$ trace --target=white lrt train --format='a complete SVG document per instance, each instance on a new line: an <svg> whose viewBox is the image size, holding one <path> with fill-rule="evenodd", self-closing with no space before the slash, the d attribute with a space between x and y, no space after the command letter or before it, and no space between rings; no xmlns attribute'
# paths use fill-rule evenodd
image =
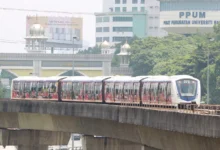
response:
<svg viewBox="0 0 220 150"><path fill-rule="evenodd" d="M18 77L12 81L11 91L11 100L35 100L58 101L62 102L63 101L88 102L99 103L119 104L128 103L144 105L145 104L153 104L177 106L180 104L195 104L200 105L201 95L201 88L200 81L192 76L184 75L178 75L174 76L140 76L136 77L124 76L114 76L86 77L82 76L64 77L49 77L45 78L37 77Z"/></svg>

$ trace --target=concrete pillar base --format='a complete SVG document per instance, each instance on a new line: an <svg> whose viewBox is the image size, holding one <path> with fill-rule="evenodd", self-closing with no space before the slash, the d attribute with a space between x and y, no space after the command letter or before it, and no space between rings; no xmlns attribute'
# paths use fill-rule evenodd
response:
<svg viewBox="0 0 220 150"><path fill-rule="evenodd" d="M83 150L157 150L155 149L150 149L149 147L143 146L143 145L131 142L117 139L107 138L96 138L92 136L83 136L82 144L83 146Z"/></svg>
<svg viewBox="0 0 220 150"><path fill-rule="evenodd" d="M45 146L27 146L19 145L17 149L18 150L48 150L48 146L43 145Z"/></svg>

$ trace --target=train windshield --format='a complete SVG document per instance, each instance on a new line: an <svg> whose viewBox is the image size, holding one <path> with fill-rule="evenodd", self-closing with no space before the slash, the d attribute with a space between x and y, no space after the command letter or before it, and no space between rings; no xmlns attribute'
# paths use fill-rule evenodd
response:
<svg viewBox="0 0 220 150"><path fill-rule="evenodd" d="M181 79L183 80L178 80L177 83L178 93L179 91L180 96L194 97L196 95L197 85L197 81L190 79Z"/></svg>

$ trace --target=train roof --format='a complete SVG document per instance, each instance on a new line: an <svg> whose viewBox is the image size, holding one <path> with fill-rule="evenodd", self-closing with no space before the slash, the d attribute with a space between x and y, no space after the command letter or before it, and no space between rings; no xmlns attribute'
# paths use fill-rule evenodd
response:
<svg viewBox="0 0 220 150"><path fill-rule="evenodd" d="M184 79L188 78L189 79L196 79L197 81L197 79L189 75L175 75L170 77L175 80Z"/></svg>
<svg viewBox="0 0 220 150"><path fill-rule="evenodd" d="M162 76L151 76L141 81L144 81L142 82L156 81L171 81L171 78L168 76L160 75Z"/></svg>
<svg viewBox="0 0 220 150"><path fill-rule="evenodd" d="M18 77L12 80L15 81L37 81L41 78L40 77L34 76L22 76Z"/></svg>
<svg viewBox="0 0 220 150"><path fill-rule="evenodd" d="M95 82L101 82L101 81L109 79L113 77L114 76L96 76L98 77L94 77L91 79Z"/></svg>
<svg viewBox="0 0 220 150"><path fill-rule="evenodd" d="M132 82L132 77L130 76L114 76L106 80L106 82Z"/></svg>
<svg viewBox="0 0 220 150"><path fill-rule="evenodd" d="M134 82L138 82L147 78L152 77L150 76L135 76L137 77L132 77L132 81Z"/></svg>
<svg viewBox="0 0 220 150"><path fill-rule="evenodd" d="M72 82L77 81L92 81L92 78L91 77L83 76L70 76L72 77L68 77L62 80L63 81L68 81Z"/></svg>

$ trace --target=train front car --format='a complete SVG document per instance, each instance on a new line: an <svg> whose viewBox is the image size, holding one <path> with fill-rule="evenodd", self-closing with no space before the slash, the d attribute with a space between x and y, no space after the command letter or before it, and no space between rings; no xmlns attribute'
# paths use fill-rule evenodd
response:
<svg viewBox="0 0 220 150"><path fill-rule="evenodd" d="M179 105L179 107L185 104L197 104L198 106L200 105L201 97L201 88L200 81L197 79L191 76L185 75L181 75L177 76L171 76L172 82L174 89L173 89L175 94L173 96L176 102L175 103Z"/></svg>

